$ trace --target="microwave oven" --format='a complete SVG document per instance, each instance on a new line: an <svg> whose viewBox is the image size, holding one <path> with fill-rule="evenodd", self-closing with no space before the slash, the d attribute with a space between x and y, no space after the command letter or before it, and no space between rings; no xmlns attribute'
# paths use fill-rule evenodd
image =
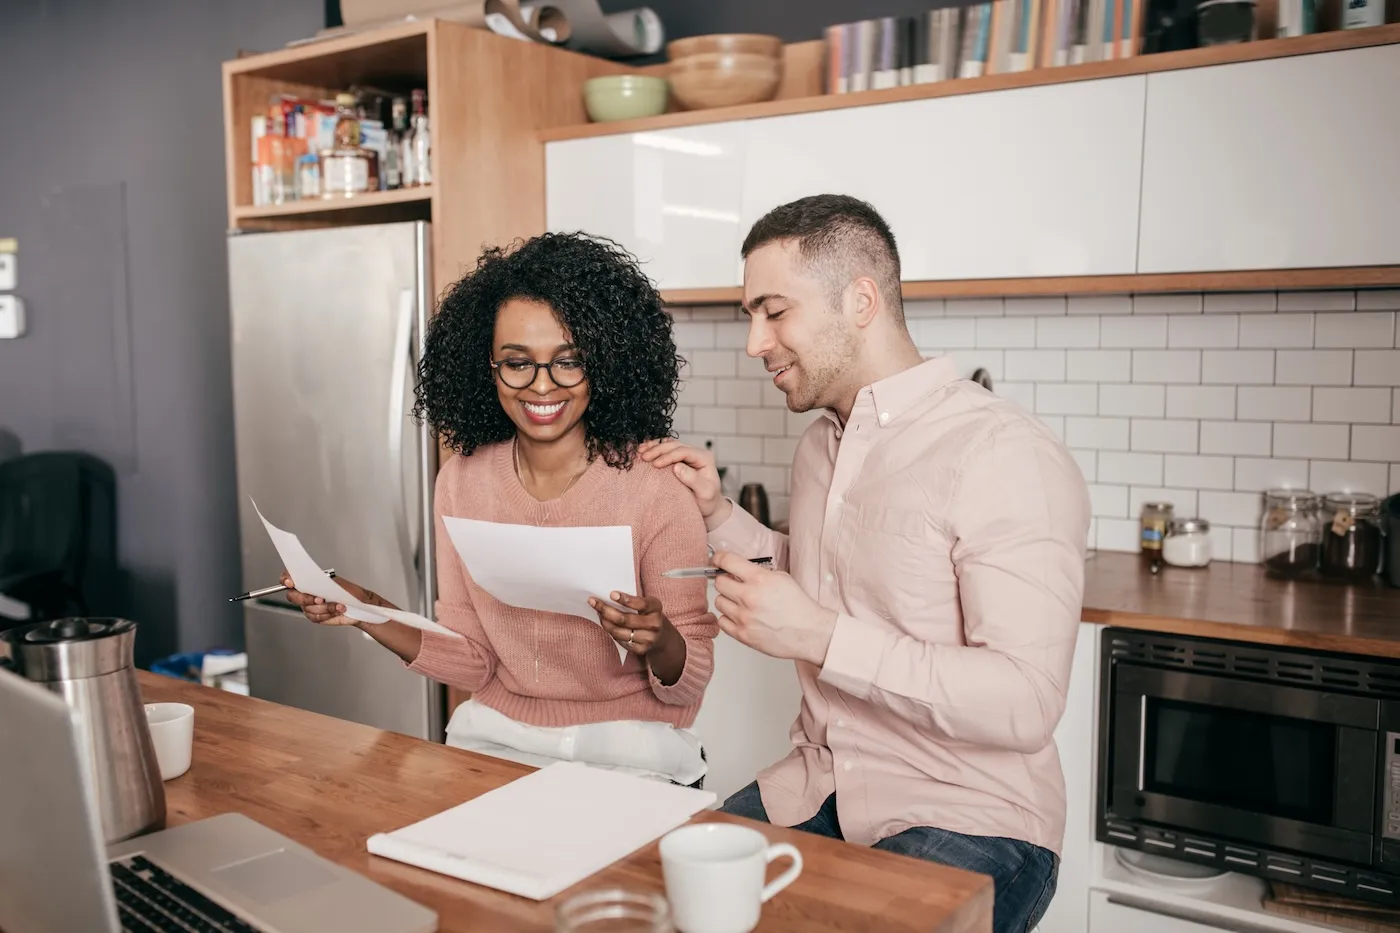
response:
<svg viewBox="0 0 1400 933"><path fill-rule="evenodd" d="M1098 775L1095 836L1100 842L1389 905L1400 904L1400 662L1107 627L1101 640Z"/></svg>

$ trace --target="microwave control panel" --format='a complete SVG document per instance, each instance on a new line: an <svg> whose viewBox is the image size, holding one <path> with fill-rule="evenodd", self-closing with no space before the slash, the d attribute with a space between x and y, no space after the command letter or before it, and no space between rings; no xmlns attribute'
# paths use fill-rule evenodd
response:
<svg viewBox="0 0 1400 933"><path fill-rule="evenodd" d="M1385 762L1382 780L1384 788L1381 837L1387 840L1400 840L1400 733L1387 732Z"/></svg>

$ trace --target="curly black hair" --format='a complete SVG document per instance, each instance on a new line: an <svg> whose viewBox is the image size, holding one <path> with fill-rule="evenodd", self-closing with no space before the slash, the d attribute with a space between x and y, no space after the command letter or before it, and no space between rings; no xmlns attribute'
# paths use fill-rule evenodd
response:
<svg viewBox="0 0 1400 933"><path fill-rule="evenodd" d="M590 460L601 455L611 467L630 468L639 442L671 435L682 361L673 339L671 321L654 286L641 271L635 258L611 240L582 233L546 233L504 248L488 247L472 270L448 290L428 328L419 373L413 416L429 423L447 447L465 456L484 446L511 438L517 430L500 405L491 366L495 323L499 310L511 299L534 300L550 306L580 352L591 393L583 421Z"/></svg>

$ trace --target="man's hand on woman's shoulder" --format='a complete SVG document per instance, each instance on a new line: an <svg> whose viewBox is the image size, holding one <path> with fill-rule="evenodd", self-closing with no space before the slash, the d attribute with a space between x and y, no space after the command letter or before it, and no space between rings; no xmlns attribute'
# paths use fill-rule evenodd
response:
<svg viewBox="0 0 1400 933"><path fill-rule="evenodd" d="M707 531L712 531L728 519L733 507L723 496L715 459L712 453L688 446L675 439L667 438L642 442L638 451L640 458L654 467L662 469L670 468L674 474L692 493L704 519Z"/></svg>

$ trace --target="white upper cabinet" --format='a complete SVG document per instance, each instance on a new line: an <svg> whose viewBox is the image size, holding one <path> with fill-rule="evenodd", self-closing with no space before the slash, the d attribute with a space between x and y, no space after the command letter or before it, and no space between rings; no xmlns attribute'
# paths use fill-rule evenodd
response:
<svg viewBox="0 0 1400 933"><path fill-rule="evenodd" d="M1147 110L1139 271L1145 273L1302 268L1400 263L1400 105L1400 44L1148 75Z"/></svg>
<svg viewBox="0 0 1400 933"><path fill-rule="evenodd" d="M723 123L660 131L552 142L546 145L546 220L549 231L582 231L614 239L643 261L643 269L663 290L741 285L738 251L743 234L740 228L744 128L743 123Z"/></svg>
<svg viewBox="0 0 1400 933"><path fill-rule="evenodd" d="M899 245L904 280L932 280L1125 274L1135 272L1146 78L1134 76L750 120L743 188L743 230L773 206L814 193L846 193L869 201L890 223Z"/></svg>

